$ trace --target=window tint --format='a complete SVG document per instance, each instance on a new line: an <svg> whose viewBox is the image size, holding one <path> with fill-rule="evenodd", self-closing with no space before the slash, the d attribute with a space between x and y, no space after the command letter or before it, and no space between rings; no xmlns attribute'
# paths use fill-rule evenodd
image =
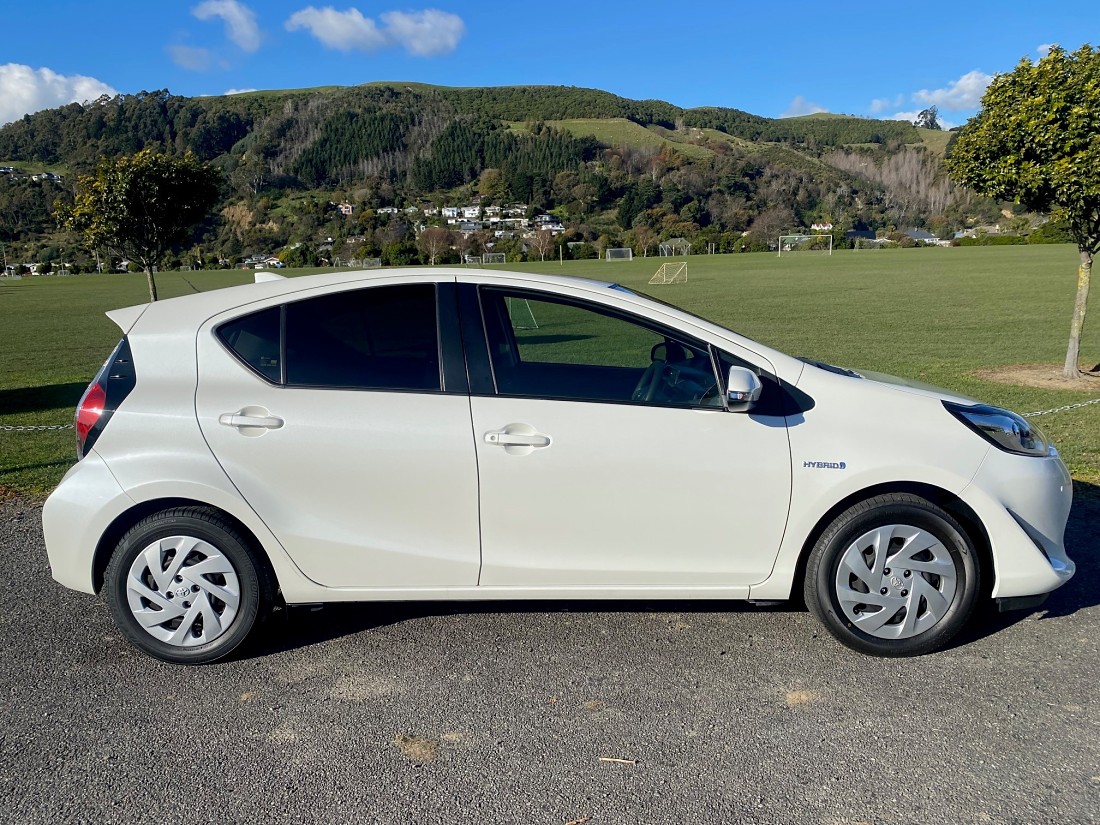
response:
<svg viewBox="0 0 1100 825"><path fill-rule="evenodd" d="M482 290L482 304L488 332L491 358L498 392L506 395L695 406L722 405L708 349L702 345L688 342L593 305L487 288Z"/></svg>
<svg viewBox="0 0 1100 825"><path fill-rule="evenodd" d="M280 307L273 307L234 320L220 325L217 330L218 338L235 353L238 358L269 380L276 383L281 382L280 367Z"/></svg>
<svg viewBox="0 0 1100 825"><path fill-rule="evenodd" d="M286 308L286 380L289 385L412 390L440 390L440 381L435 289L431 283L369 288L332 294L288 304Z"/></svg>

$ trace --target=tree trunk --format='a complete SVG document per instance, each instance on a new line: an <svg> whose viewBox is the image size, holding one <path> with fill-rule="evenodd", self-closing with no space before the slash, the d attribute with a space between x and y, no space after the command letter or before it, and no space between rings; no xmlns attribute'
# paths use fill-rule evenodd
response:
<svg viewBox="0 0 1100 825"><path fill-rule="evenodd" d="M158 299L157 290L154 277L153 268L150 264L145 267L145 273L147 276L150 298L151 302L156 302Z"/></svg>
<svg viewBox="0 0 1100 825"><path fill-rule="evenodd" d="M1071 325L1070 338L1063 373L1064 377L1068 379L1076 379L1080 377L1078 365L1080 342L1086 311L1090 282L1092 263L1092 256L1090 252L1082 249L1080 253L1080 263L1078 271L1078 284Z"/></svg>

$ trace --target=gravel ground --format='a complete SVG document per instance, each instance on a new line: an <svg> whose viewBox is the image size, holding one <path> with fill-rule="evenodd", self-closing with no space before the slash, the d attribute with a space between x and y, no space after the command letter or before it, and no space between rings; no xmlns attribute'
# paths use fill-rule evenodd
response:
<svg viewBox="0 0 1100 825"><path fill-rule="evenodd" d="M612 823L1062 823L1100 820L1100 576L1097 571L1099 498L1076 506L1069 541L1079 575L1036 613L986 618L950 649L918 659L881 661L840 648L804 611L679 604L346 606L278 614L240 659L210 667L186 668L159 663L130 649L113 627L102 601L63 589L50 578L36 505L15 501L0 505L0 822L142 822Z"/></svg>

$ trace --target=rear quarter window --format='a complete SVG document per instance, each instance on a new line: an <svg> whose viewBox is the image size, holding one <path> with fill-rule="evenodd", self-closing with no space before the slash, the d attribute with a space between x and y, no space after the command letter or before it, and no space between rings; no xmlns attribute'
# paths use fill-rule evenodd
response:
<svg viewBox="0 0 1100 825"><path fill-rule="evenodd" d="M238 359L265 378L275 383L281 383L280 341L281 307L276 306L238 318L220 325L216 331L218 337Z"/></svg>

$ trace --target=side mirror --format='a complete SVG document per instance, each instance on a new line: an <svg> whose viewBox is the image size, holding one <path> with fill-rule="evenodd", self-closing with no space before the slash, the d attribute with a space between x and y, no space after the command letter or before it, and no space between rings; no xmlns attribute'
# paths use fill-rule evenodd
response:
<svg viewBox="0 0 1100 825"><path fill-rule="evenodd" d="M727 386L727 407L730 412L747 412L751 410L761 396L763 386L758 376L750 370L746 368L734 366L730 368Z"/></svg>

